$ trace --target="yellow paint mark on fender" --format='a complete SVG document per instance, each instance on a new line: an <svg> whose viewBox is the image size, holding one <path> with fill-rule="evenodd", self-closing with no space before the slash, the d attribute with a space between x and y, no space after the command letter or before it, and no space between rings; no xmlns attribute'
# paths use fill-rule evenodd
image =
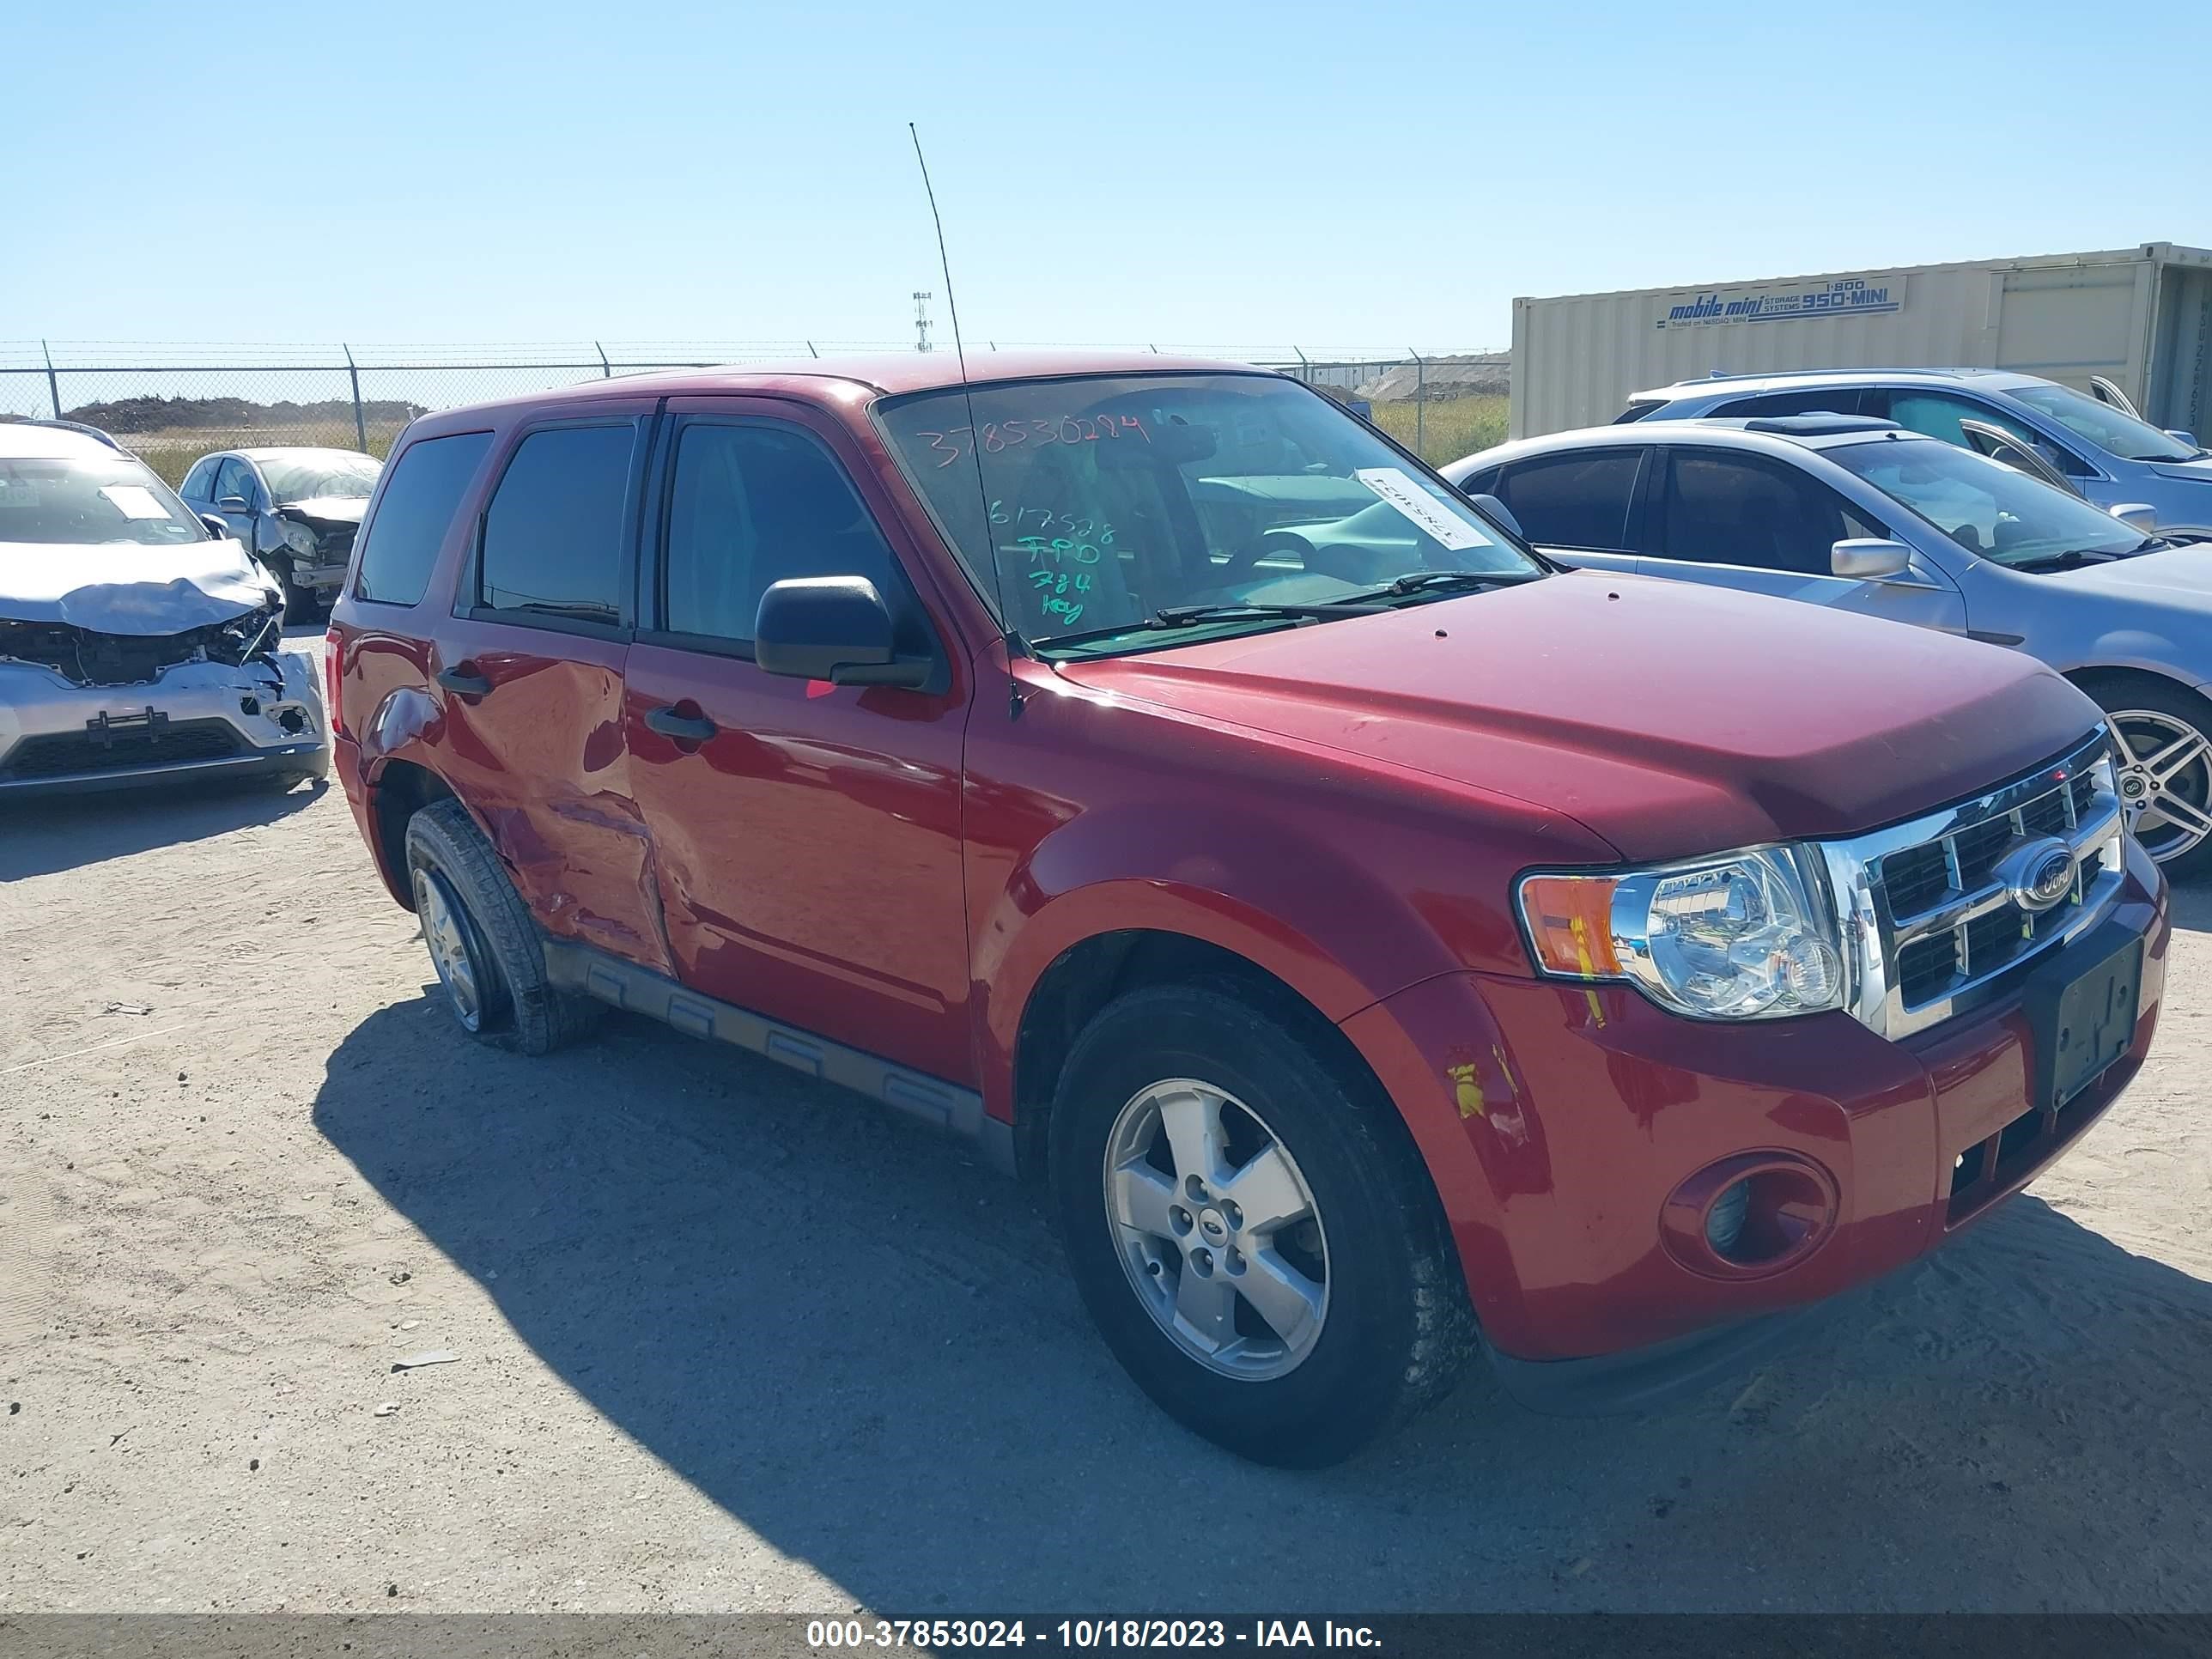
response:
<svg viewBox="0 0 2212 1659"><path fill-rule="evenodd" d="M1580 969L1586 977L1595 978L1595 964L1589 947L1587 924L1583 918L1578 915L1572 919L1571 928L1576 945ZM1585 994L1593 1020L1596 1027L1602 1029L1607 1023L1598 999L1594 989L1588 989Z"/></svg>
<svg viewBox="0 0 2212 1659"><path fill-rule="evenodd" d="M1476 1066L1471 1063L1448 1066L1447 1074L1454 1083L1459 1113L1462 1119L1486 1115L1485 1097Z"/></svg>

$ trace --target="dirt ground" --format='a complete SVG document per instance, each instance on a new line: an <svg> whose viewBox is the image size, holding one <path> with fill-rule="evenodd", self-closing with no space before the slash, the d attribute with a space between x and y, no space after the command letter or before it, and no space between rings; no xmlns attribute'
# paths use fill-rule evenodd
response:
<svg viewBox="0 0 2212 1659"><path fill-rule="evenodd" d="M2058 1169L1931 1262L1849 1299L1804 1346L1663 1416L1575 1423L1526 1414L1479 1374L1418 1427L1337 1471L1303 1475L1249 1468L1181 1432L1125 1382L1091 1331L1027 1199L959 1148L768 1063L626 1020L583 1049L532 1062L471 1047L434 1001L415 926L377 887L338 792L114 797L0 816L0 1610L869 1611L908 1615L1473 1609L2212 1609L2212 1243L2203 1224L2212 1156L2204 1106L2212 1008L2212 887L2184 891L2160 1046L2130 1095ZM396 1361L437 1350L453 1361L395 1372Z"/></svg>

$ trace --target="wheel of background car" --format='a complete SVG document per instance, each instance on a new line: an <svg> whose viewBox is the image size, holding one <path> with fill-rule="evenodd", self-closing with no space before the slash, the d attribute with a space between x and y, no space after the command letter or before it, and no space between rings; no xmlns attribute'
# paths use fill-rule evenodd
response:
<svg viewBox="0 0 2212 1659"><path fill-rule="evenodd" d="M2091 684L2087 688L2106 711L2129 753L2118 774L2123 804L2129 811L2136 837L2172 878L2189 877L2212 870L2212 703L2186 690L2143 676L2130 675Z"/></svg>
<svg viewBox="0 0 2212 1659"><path fill-rule="evenodd" d="M1310 1012L1226 980L1141 988L1109 1004L1078 1038L1059 1081L1048 1132L1053 1207L1079 1288L1112 1352L1140 1387L1187 1427L1243 1455L1267 1463L1312 1468L1334 1462L1443 1395L1472 1350L1474 1320L1435 1194L1403 1125L1377 1086L1331 1043Z"/></svg>
<svg viewBox="0 0 2212 1659"><path fill-rule="evenodd" d="M558 990L547 981L535 925L499 860L463 807L448 799L422 808L409 822L404 842L410 890L446 1000L465 1030L495 1044L528 1054L544 1054L581 1036L598 1022L600 1004Z"/></svg>
<svg viewBox="0 0 2212 1659"><path fill-rule="evenodd" d="M261 561L282 586L284 604L283 621L291 623L311 619L314 604L312 593L295 582L293 562L283 556L268 556Z"/></svg>

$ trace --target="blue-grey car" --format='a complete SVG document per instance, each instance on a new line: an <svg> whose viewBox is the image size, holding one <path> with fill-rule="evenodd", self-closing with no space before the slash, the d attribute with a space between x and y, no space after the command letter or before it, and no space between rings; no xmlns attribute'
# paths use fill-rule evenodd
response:
<svg viewBox="0 0 2212 1659"><path fill-rule="evenodd" d="M1992 459L1869 416L1802 415L1608 426L1510 442L1444 466L1443 475L1469 495L1490 497L1537 547L1571 564L1727 586L1816 603L2024 650L2065 673L2106 709L2128 754L2119 787L2145 848L2178 874L2212 867L2212 547L2177 544Z"/></svg>
<svg viewBox="0 0 2212 1659"><path fill-rule="evenodd" d="M193 462L177 493L196 514L221 518L249 552L275 576L283 590L288 621L303 621L331 604L348 570L352 543L382 467L380 459L357 452L313 447L265 447L213 453Z"/></svg>
<svg viewBox="0 0 2212 1659"><path fill-rule="evenodd" d="M2147 506L2162 533L2178 538L2212 539L2212 457L2191 433L2161 431L2138 418L2118 389L2100 382L2100 397L2028 374L1980 368L1903 370L1864 369L1729 376L1686 381L1636 393L1617 422L1717 417L1757 417L1815 413L1856 414L1890 420L1910 430L1989 453L1995 433L2008 434L2027 446L2081 495L2101 507Z"/></svg>

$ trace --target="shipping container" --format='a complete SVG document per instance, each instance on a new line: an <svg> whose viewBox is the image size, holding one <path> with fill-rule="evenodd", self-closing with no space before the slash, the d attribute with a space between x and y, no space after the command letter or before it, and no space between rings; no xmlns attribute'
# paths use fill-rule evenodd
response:
<svg viewBox="0 0 2212 1659"><path fill-rule="evenodd" d="M2155 426L2212 434L2212 251L2155 242L2131 249L1514 301L1510 434L1515 438L1612 422L1638 390L1708 375L1824 368L1996 367L2043 376L2087 390L2092 375L2110 379Z"/></svg>

